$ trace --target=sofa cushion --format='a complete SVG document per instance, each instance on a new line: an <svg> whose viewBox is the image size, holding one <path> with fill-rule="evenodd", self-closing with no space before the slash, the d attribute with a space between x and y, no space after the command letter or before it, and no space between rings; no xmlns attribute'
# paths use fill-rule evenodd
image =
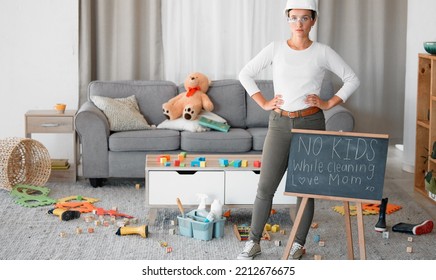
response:
<svg viewBox="0 0 436 280"><path fill-rule="evenodd" d="M264 144L268 128L250 128L246 130L252 135L253 142L252 147L253 145L252 150L257 151L262 151L263 149Z"/></svg>
<svg viewBox="0 0 436 280"><path fill-rule="evenodd" d="M233 80L229 79L225 80L212 81L207 93L214 105L214 110L212 111L227 120L228 124L232 127L237 128L246 128L246 94L245 90L242 86L238 80ZM184 92L185 90L182 84L179 87L179 92Z"/></svg>
<svg viewBox="0 0 436 280"><path fill-rule="evenodd" d="M163 129L170 129L182 131L199 132L209 131L211 129L200 125L199 120L202 116L212 120L219 122L226 123L227 121L213 112L208 112L203 110L198 116L198 118L194 120L187 120L182 117L174 120L166 120L159 124L156 128Z"/></svg>
<svg viewBox="0 0 436 280"><path fill-rule="evenodd" d="M136 99L134 95L124 98L113 98L98 96L92 96L91 99L94 104L101 110L103 111L108 120L110 129L112 131L120 131L135 130L150 129L151 127L147 122L144 117L139 111L138 105Z"/></svg>
<svg viewBox="0 0 436 280"><path fill-rule="evenodd" d="M166 102L178 94L177 89L177 85L169 81L94 81L89 84L88 91L88 99L92 96L104 96L114 98L120 98L135 95L140 111L149 124L157 125L166 119L162 110L162 104Z"/></svg>
<svg viewBox="0 0 436 280"><path fill-rule="evenodd" d="M181 133L181 149L182 149L188 152L215 153L234 153L250 151L252 146L252 136L245 129L235 128L231 128L228 132L210 131L200 133L184 132Z"/></svg>
<svg viewBox="0 0 436 280"><path fill-rule="evenodd" d="M247 127L267 127L268 125L270 112L263 109L247 94ZM271 80L256 80L256 84L257 84L264 97L268 100L274 98L274 91L273 84Z"/></svg>
<svg viewBox="0 0 436 280"><path fill-rule="evenodd" d="M180 148L180 132L173 130L165 130L153 129L151 130L133 131L119 132L111 134L109 138L109 147L110 151L157 151L176 150Z"/></svg>

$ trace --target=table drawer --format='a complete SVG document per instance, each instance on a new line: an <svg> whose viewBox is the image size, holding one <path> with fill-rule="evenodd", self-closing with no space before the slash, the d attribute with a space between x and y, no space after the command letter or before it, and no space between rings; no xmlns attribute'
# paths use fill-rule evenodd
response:
<svg viewBox="0 0 436 280"><path fill-rule="evenodd" d="M148 182L146 191L148 194L146 200L150 206L155 205L176 205L176 198L179 197L183 205L197 207L200 201L197 194L204 194L208 195L208 207L213 200L214 199L220 199L220 201L224 201L224 171L148 171L147 178Z"/></svg>
<svg viewBox="0 0 436 280"><path fill-rule="evenodd" d="M244 171L226 171L225 186L225 204L253 204L256 196L257 188L260 174L259 171ZM285 173L276 192L273 200L273 204L296 204L296 198L291 196L287 196L283 194L285 190L286 180L286 173Z"/></svg>
<svg viewBox="0 0 436 280"><path fill-rule="evenodd" d="M74 117L27 117L26 120L27 131L33 133L70 133L74 132Z"/></svg>

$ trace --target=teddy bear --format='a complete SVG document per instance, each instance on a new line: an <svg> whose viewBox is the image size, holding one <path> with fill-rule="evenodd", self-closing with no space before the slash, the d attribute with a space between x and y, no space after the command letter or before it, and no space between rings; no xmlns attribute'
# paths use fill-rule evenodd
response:
<svg viewBox="0 0 436 280"><path fill-rule="evenodd" d="M187 120L195 120L203 109L210 112L214 109L214 105L206 93L208 90L210 85L210 81L206 75L198 72L195 72L188 75L184 82L185 91L172 98L167 102L162 105L164 115L170 120L174 120L182 117Z"/></svg>

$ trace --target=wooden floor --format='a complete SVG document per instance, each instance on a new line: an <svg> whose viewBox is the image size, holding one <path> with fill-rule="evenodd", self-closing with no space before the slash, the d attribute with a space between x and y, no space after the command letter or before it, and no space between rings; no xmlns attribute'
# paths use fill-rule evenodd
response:
<svg viewBox="0 0 436 280"><path fill-rule="evenodd" d="M414 190L414 174L402 170L403 152L394 146L390 146L388 152L388 156L386 170L386 177L385 181L390 180L398 183L394 185L400 188L395 191L402 191L406 194L423 208L427 210L430 213L432 221L436 221L436 201L434 202L430 199L419 193ZM386 187L392 186L394 184L385 184Z"/></svg>

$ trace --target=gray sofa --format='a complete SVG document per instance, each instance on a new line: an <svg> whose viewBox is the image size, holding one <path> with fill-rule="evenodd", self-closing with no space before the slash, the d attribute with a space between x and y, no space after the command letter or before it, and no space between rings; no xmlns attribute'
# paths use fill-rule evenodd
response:
<svg viewBox="0 0 436 280"><path fill-rule="evenodd" d="M95 95L116 98L127 97L134 94L137 100L141 112L149 124L158 125L166 119L162 112L162 104L179 93L184 91L183 85L179 86L169 81L94 81L89 84L88 91L88 101L79 108L75 120L75 126L81 142L81 162L83 177L87 178L93 187L101 186L106 178L145 178L145 157L147 153L176 153L183 151L190 153L261 153L267 130L269 112L263 110L249 97L238 80L215 80L211 85L207 93L214 104L213 112L225 119L232 128L226 133L212 130L204 132L192 132L167 129L158 129L116 132L110 131L108 121L104 113L93 104L90 97ZM354 127L354 118L349 110L342 106L338 106L325 112L327 130L338 131L352 131ZM256 82L265 96L270 99L273 95L273 88L272 81L260 80ZM333 95L333 86L329 80L324 80L321 92L321 97L326 100Z"/></svg>

